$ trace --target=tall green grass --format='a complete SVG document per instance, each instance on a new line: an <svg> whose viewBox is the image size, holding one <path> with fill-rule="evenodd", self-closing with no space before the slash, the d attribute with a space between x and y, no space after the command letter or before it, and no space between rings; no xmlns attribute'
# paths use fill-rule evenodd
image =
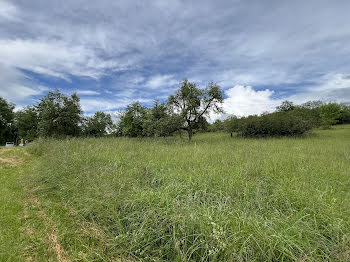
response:
<svg viewBox="0 0 350 262"><path fill-rule="evenodd" d="M21 255L20 252L23 247L22 242L23 238L21 235L21 223L23 194L19 182L20 167L6 163L5 163L0 160L0 261L18 261ZM1 159L9 157L18 156L12 151L8 152L0 150L0 157Z"/></svg>
<svg viewBox="0 0 350 262"><path fill-rule="evenodd" d="M350 261L350 126L342 126L332 130L316 131L304 138L254 139L231 138L226 134L200 134L195 136L192 142L177 138L161 139L129 139L125 138L91 139L75 139L63 141L48 140L36 143L29 150L40 156L40 163L30 179L38 188L36 193L43 197L50 195L60 199L77 212L81 219L92 223L108 237L108 256L115 257L121 255L149 261L336 261Z"/></svg>

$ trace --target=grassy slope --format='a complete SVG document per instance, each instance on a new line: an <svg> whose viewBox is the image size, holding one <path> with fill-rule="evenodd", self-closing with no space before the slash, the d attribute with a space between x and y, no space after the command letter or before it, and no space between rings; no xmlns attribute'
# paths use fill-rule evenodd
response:
<svg viewBox="0 0 350 262"><path fill-rule="evenodd" d="M18 180L19 178L20 170L18 165L13 165L9 163L3 163L1 160L0 165L0 244L0 261L15 261L20 256L20 252L22 249L21 221L23 198L23 194ZM11 152L5 149L0 149L0 156L2 160L4 159L17 154L11 151Z"/></svg>
<svg viewBox="0 0 350 262"><path fill-rule="evenodd" d="M93 228L87 223L82 223L77 218L75 213L67 209L63 203L47 195L43 196L43 202L33 194L34 188L30 188L28 184L28 174L33 173L33 169L38 163L38 159L27 154L24 148L2 148L0 151L0 261L78 261L107 260L103 255L107 245L102 242L101 235L97 235ZM69 238L69 249L65 251L61 242Z"/></svg>
<svg viewBox="0 0 350 262"><path fill-rule="evenodd" d="M195 136L192 143L176 139L79 139L59 142L49 141L31 148L31 152L41 155L40 162L29 181L36 186L35 192L49 216L58 226L59 238L67 257L85 260L95 259L102 260L112 257L127 256L131 259L187 261L193 260L232 261L246 260L267 261L299 260L316 261L350 261L350 126L342 126L332 130L318 131L309 137L300 139L244 139L232 138L224 134L203 134ZM70 220L88 222L88 226L71 226Z"/></svg>

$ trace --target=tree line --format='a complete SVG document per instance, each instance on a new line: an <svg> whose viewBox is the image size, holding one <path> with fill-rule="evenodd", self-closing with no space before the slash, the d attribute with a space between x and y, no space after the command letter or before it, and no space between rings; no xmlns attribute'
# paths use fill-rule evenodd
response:
<svg viewBox="0 0 350 262"><path fill-rule="evenodd" d="M194 131L201 128L206 122L205 117L211 112L222 112L220 105L223 101L223 94L221 88L213 82L210 82L205 89L199 88L196 84L184 79L181 83L180 88L164 102L155 101L151 108L143 106L138 102L134 102L126 107L125 111L118 113L119 123L114 123L110 114L103 112L97 112L91 116L84 116L80 103L80 99L75 93L69 96L63 94L57 89L53 92L48 92L36 105L28 106L16 112L14 111L15 105L0 97L0 143L2 144L8 141L17 141L20 139L32 140L38 137L51 137L55 138L78 137L80 136L85 137L120 136L137 137L170 136L183 130L187 132L189 139L191 139Z"/></svg>
<svg viewBox="0 0 350 262"><path fill-rule="evenodd" d="M217 120L209 127L209 131L226 131L231 133L235 133L239 136L248 137L267 137L290 136L299 136L312 129L317 128L322 128L327 129L336 124L350 124L350 103L327 103L320 101L310 101L300 105L296 105L290 101L285 101L279 106L277 106L275 111L271 113L264 113L260 115L252 115L239 118L235 116L231 116L223 121Z"/></svg>
<svg viewBox="0 0 350 262"><path fill-rule="evenodd" d="M0 143L3 144L7 141L16 141L20 139L33 140L39 137L52 137L56 138L79 137L125 136L132 137L165 137L186 132L190 140L195 132L205 132L224 131L246 137L293 136L298 136L313 128L321 127L328 128L333 125L350 123L350 105L345 103L341 104L335 103L326 103L319 101L311 101L298 106L289 101L285 101L277 107L275 112L243 117L231 116L224 120L218 120L211 124L207 120L208 113L223 113L222 104L224 99L222 90L219 85L213 82L208 83L207 87L203 89L185 79L180 83L179 89L164 102L155 101L152 107L146 107L137 102L128 105L125 110L118 114L119 121L115 124L110 114L103 112L97 112L91 116L84 115L80 104L80 99L75 93L69 96L63 94L57 89L43 97L36 105L28 106L16 112L14 111L15 105L0 97Z"/></svg>

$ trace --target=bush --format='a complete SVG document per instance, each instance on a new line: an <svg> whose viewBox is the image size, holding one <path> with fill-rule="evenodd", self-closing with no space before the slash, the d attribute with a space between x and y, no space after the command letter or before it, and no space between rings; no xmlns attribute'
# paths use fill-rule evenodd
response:
<svg viewBox="0 0 350 262"><path fill-rule="evenodd" d="M312 111L308 109L297 108L293 110L276 112L270 114L266 114L259 116L250 116L238 119L236 118L231 118L233 122L228 124L231 128L230 132L237 132L239 136L250 137L267 137L290 136L299 136L319 125L317 119L315 119Z"/></svg>
<svg viewBox="0 0 350 262"><path fill-rule="evenodd" d="M338 123L336 124L350 124L350 103L343 103L341 104L340 105L340 114L338 118L337 119Z"/></svg>
<svg viewBox="0 0 350 262"><path fill-rule="evenodd" d="M224 131L225 129L225 125L224 121L218 120L217 119L214 123L210 124L207 131L210 132L215 132Z"/></svg>
<svg viewBox="0 0 350 262"><path fill-rule="evenodd" d="M341 115L341 108L339 104L333 103L323 104L319 109L320 111L320 115L322 119L322 126L325 128L329 128L329 127L338 123L338 119Z"/></svg>

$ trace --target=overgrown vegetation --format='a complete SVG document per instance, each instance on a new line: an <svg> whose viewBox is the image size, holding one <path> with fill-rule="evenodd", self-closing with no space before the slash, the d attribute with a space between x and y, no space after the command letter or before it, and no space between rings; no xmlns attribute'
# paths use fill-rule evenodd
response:
<svg viewBox="0 0 350 262"><path fill-rule="evenodd" d="M42 200L55 198L66 204L83 221L93 223L97 231L105 237L105 251L95 251L103 257L129 257L146 261L350 261L350 197L349 184L350 126L345 125L329 130L318 130L303 138L246 139L240 138L232 139L223 133L211 133L195 135L191 144L180 138L152 139L75 139L59 141L55 140L40 141L27 149L40 156L39 164L33 172L27 183L35 185L35 194ZM68 232L60 234L60 239L68 239L73 235ZM66 255L73 257L76 253L71 249ZM63 248L69 249L69 242L63 242Z"/></svg>

